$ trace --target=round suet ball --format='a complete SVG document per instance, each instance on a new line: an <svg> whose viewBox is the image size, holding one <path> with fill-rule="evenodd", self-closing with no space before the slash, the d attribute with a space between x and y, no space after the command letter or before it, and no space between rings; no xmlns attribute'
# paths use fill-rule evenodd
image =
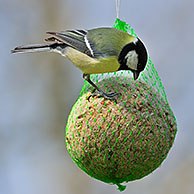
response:
<svg viewBox="0 0 194 194"><path fill-rule="evenodd" d="M106 99L102 97L95 96L91 96L91 89L81 95L75 103L69 116L66 128L66 135L65 139L68 152L76 164L89 175L107 183L111 183L116 184L121 187L120 183L139 179L153 172L162 162L166 157L173 143L177 131L176 120L169 106L154 89L143 81L135 81L124 76L117 76L110 78L106 78L98 82L98 86L104 91L113 92L117 92L121 94L116 97L116 101Z"/></svg>

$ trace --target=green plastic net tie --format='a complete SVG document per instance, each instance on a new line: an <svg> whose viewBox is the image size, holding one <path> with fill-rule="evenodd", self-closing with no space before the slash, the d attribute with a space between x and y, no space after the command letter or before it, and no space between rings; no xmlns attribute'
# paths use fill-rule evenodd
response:
<svg viewBox="0 0 194 194"><path fill-rule="evenodd" d="M123 191L127 188L126 187L125 185L121 185L119 182L117 185L118 186L118 190L122 192Z"/></svg>

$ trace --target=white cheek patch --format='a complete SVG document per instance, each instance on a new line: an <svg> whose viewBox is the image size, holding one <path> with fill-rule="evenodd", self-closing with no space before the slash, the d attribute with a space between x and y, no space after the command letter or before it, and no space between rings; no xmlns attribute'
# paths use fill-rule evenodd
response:
<svg viewBox="0 0 194 194"><path fill-rule="evenodd" d="M127 59L126 65L131 69L133 70L137 70L138 59L138 55L137 55L136 51L129 51L125 57L125 59Z"/></svg>

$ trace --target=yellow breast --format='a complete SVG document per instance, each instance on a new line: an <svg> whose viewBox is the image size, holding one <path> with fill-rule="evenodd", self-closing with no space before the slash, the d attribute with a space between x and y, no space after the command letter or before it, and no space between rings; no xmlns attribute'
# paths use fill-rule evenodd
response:
<svg viewBox="0 0 194 194"><path fill-rule="evenodd" d="M92 58L87 55L80 52L70 47L67 47L66 49L65 56L77 67L84 73L91 74L106 73L110 72L114 72L118 70L120 66L120 64L119 64L116 56L112 56L107 58Z"/></svg>

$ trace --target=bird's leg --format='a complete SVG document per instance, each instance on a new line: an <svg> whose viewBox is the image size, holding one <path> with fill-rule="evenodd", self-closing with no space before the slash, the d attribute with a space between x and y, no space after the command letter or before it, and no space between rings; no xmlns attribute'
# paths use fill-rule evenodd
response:
<svg viewBox="0 0 194 194"><path fill-rule="evenodd" d="M108 94L104 92L99 88L96 86L97 85L93 83L90 78L90 74L85 74L84 72L83 76L84 80L85 80L97 90L100 94L100 96L105 97L103 98L115 100L114 96L118 95L122 95L121 94L116 92L108 93ZM94 95L90 95L88 99L92 96L96 96Z"/></svg>

